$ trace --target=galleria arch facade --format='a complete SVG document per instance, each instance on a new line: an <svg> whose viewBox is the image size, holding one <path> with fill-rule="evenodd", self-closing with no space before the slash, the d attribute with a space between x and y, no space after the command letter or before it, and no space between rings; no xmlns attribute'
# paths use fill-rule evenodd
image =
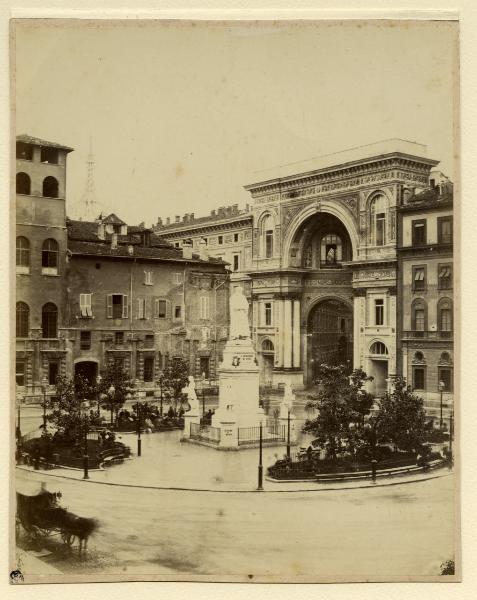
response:
<svg viewBox="0 0 477 600"><path fill-rule="evenodd" d="M245 187L253 199L252 263L248 272L252 305L252 330L263 367L263 383L272 384L288 381L295 385L310 384L316 376L321 363L343 363L362 368L375 379L369 386L375 394L383 393L396 373L397 319L396 249L398 244L396 225L396 210L407 193L414 193L428 186L430 170L438 163L426 158L424 146L400 140L392 140L356 150L352 156L340 156L341 162L327 166L309 164L304 171L295 167Z"/></svg>

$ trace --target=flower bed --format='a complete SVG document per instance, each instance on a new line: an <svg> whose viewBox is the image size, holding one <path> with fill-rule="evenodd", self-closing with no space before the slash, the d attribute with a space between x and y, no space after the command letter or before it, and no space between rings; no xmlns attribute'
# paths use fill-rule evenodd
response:
<svg viewBox="0 0 477 600"><path fill-rule="evenodd" d="M22 453L26 462L33 464L37 461L44 465L69 467L81 469L84 465L84 459L83 457L84 447L83 443L77 444L56 443L39 438L35 438L25 442L22 448ZM106 458L113 456L124 458L130 456L130 448L121 442L116 441L107 443L102 443L97 439L88 439L88 465L90 469L99 468Z"/></svg>

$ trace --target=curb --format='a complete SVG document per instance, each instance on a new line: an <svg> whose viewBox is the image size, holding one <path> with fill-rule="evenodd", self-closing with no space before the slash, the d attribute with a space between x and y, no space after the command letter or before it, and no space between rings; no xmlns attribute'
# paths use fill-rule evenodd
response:
<svg viewBox="0 0 477 600"><path fill-rule="evenodd" d="M165 491L203 492L210 493L235 493L239 494L272 493L322 492L333 491L361 489L365 488L370 489L394 485L403 485L413 483L418 483L438 478L445 477L452 475L453 471L445 473L430 475L426 477L415 478L397 481L395 477L388 481L382 481L378 483L373 483L368 481L364 484L360 482L360 485L353 486L323 487L300 489L266 489L262 490L252 489L235 489L190 488L174 486L156 486L136 484L128 484L111 482L87 480L70 477L63 475L57 475L42 471L36 471L17 466L16 469L30 473L35 473L39 475L91 484L138 489L145 489Z"/></svg>

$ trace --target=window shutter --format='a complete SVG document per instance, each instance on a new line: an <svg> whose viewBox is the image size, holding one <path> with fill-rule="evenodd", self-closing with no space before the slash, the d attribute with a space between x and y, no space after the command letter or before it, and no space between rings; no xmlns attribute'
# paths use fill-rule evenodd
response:
<svg viewBox="0 0 477 600"><path fill-rule="evenodd" d="M85 303L86 294L80 294L80 315L82 316L86 316L86 301Z"/></svg>
<svg viewBox="0 0 477 600"><path fill-rule="evenodd" d="M123 295L122 314L122 318L128 318L128 297L127 295Z"/></svg>
<svg viewBox="0 0 477 600"><path fill-rule="evenodd" d="M107 312L106 314L107 318L112 318L113 316L113 311L112 294L108 294L107 297Z"/></svg>
<svg viewBox="0 0 477 600"><path fill-rule="evenodd" d="M84 294L84 305L85 313L87 317L92 317L92 295L91 293L89 294Z"/></svg>
<svg viewBox="0 0 477 600"><path fill-rule="evenodd" d="M143 308L144 312L144 318L147 319L149 318L148 310L148 305L147 298L144 298Z"/></svg>
<svg viewBox="0 0 477 600"><path fill-rule="evenodd" d="M154 318L158 318L159 316L159 299L155 298L154 301Z"/></svg>
<svg viewBox="0 0 477 600"><path fill-rule="evenodd" d="M169 300L166 300L166 318L171 318L171 304Z"/></svg>
<svg viewBox="0 0 477 600"><path fill-rule="evenodd" d="M137 318L139 319L143 318L143 315L141 313L142 301L139 297L137 300Z"/></svg>

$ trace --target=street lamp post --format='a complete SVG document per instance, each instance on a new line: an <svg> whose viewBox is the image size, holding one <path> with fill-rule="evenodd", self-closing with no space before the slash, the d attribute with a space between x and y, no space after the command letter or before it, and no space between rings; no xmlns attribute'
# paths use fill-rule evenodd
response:
<svg viewBox="0 0 477 600"><path fill-rule="evenodd" d="M204 393L205 381L205 372L203 372L202 375L202 383L201 387L202 393L202 402L203 414L203 418L205 418L205 397Z"/></svg>
<svg viewBox="0 0 477 600"><path fill-rule="evenodd" d="M449 453L450 465L452 466L453 455L452 454L452 445L454 429L454 414L453 409L452 407L450 415L449 430Z"/></svg>
<svg viewBox="0 0 477 600"><path fill-rule="evenodd" d="M442 432L443 426L443 392L445 388L445 383L441 380L438 385L440 393L440 429Z"/></svg>
<svg viewBox="0 0 477 600"><path fill-rule="evenodd" d="M262 435L263 437L262 428L262 422L260 422L260 426L259 449L259 454L258 477L258 485L257 490L259 491L263 491L263 475L262 452L262 442L263 440Z"/></svg>
<svg viewBox="0 0 477 600"><path fill-rule="evenodd" d="M48 383L45 377L43 380L42 390L43 396L43 429L45 433L46 431L46 420L47 422L46 415L46 399L47 387Z"/></svg>
<svg viewBox="0 0 477 600"><path fill-rule="evenodd" d="M136 404L137 416L137 456L140 457L141 455L142 446L141 433L141 423L140 416L141 418L140 408L140 404L138 400Z"/></svg>
<svg viewBox="0 0 477 600"><path fill-rule="evenodd" d="M287 459L290 460L291 453L290 452L290 407L288 407L287 418Z"/></svg>
<svg viewBox="0 0 477 600"><path fill-rule="evenodd" d="M162 420L163 414L163 375L162 372L159 378L160 394L160 416Z"/></svg>
<svg viewBox="0 0 477 600"><path fill-rule="evenodd" d="M89 466L88 443L88 416L86 412L89 406L87 399L82 402L82 408L84 409L83 420L84 436L83 459L83 468L84 472L83 475L83 479L89 479Z"/></svg>

